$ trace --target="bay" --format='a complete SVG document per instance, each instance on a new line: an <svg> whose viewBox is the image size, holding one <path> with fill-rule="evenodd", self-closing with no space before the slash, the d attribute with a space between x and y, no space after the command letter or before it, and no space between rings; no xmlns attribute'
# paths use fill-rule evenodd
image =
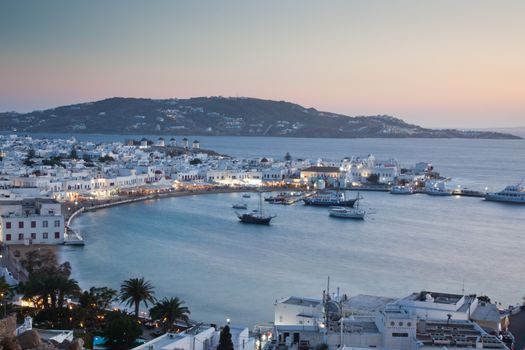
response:
<svg viewBox="0 0 525 350"><path fill-rule="evenodd" d="M86 247L61 247L61 259L72 262L74 276L85 289L93 285L117 288L125 278L144 276L156 286L157 297L180 296L192 310L192 318L209 322L222 322L227 318L238 324L250 325L273 320L273 304L276 299L290 295L320 297L330 274L333 287L339 286L349 295L361 293L402 297L414 291L427 290L487 294L504 305L519 302L524 292L523 253L525 249L525 207L486 202L478 198L432 197L424 195L403 196L366 192L362 205L373 213L364 223L329 218L326 209L307 207L299 204L292 206L269 206L269 210L278 215L269 228L239 224L230 205L241 200L240 194L216 194L155 200L112 208L82 215L73 224L85 235ZM289 151L293 157L339 159L345 156L374 154L378 159L395 157L402 163L407 165L417 161L431 161L443 175L452 177L457 183L474 188L499 190L506 185L516 183L525 175L525 141L517 140L339 139L255 138L243 137L199 137L202 146L235 156L281 158ZM248 205L254 208L256 199L253 195Z"/></svg>

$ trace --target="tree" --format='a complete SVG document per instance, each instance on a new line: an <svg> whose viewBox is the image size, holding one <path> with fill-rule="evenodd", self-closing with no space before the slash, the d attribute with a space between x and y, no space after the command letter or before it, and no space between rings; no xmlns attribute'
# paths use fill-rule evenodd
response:
<svg viewBox="0 0 525 350"><path fill-rule="evenodd" d="M292 157L289 152L286 152L285 157L284 156L285 161L291 161L292 159Z"/></svg>
<svg viewBox="0 0 525 350"><path fill-rule="evenodd" d="M118 300L118 293L116 290L106 287L102 287L98 288L92 287L87 291L83 292L79 299L79 303L81 307L91 310L103 310L108 309L111 305L111 303Z"/></svg>
<svg viewBox="0 0 525 350"><path fill-rule="evenodd" d="M60 309L64 307L65 299L71 296L77 296L80 292L80 288L77 281L70 278L71 272L71 267L68 261L59 265L56 257L53 252L49 251L42 253L38 251L27 252L25 259L21 262L29 272L29 277L28 281L19 285L19 291L24 294L25 298L32 299L35 304L41 304L46 309Z"/></svg>
<svg viewBox="0 0 525 350"><path fill-rule="evenodd" d="M172 298L166 298L156 303L156 305L150 309L150 315L152 319L162 319L164 331L170 331L173 327L174 322L178 320L184 321L185 323L189 324L189 316L190 312L188 308L181 305L185 302L176 297Z"/></svg>
<svg viewBox="0 0 525 350"><path fill-rule="evenodd" d="M145 281L143 277L140 278L132 278L124 281L121 286L120 294L120 298L122 302L126 302L126 306L134 306L135 309L134 314L138 319L139 311L139 306L142 301L147 308L148 306L148 302L155 303L154 292L154 288L150 281Z"/></svg>
<svg viewBox="0 0 525 350"><path fill-rule="evenodd" d="M65 166L62 162L62 158L58 156L54 156L49 159L46 159L42 160L42 164L48 166L60 166L65 168Z"/></svg>
<svg viewBox="0 0 525 350"><path fill-rule="evenodd" d="M23 162L23 164L27 166L32 166L35 162L31 159L33 158L37 155L36 154L33 148L30 148L28 152L27 153L26 157Z"/></svg>
<svg viewBox="0 0 525 350"><path fill-rule="evenodd" d="M106 323L103 329L102 334L106 341L104 345L107 348L111 350L126 350L135 347L136 339L141 335L142 331L140 324L131 316L124 312L116 311L108 314Z"/></svg>
<svg viewBox="0 0 525 350"><path fill-rule="evenodd" d="M191 165L197 165L202 163L202 162L199 158L195 158L193 159L188 163Z"/></svg>
<svg viewBox="0 0 525 350"><path fill-rule="evenodd" d="M78 159L78 155L77 152L76 147L77 146L73 145L70 152L69 157L71 159Z"/></svg>
<svg viewBox="0 0 525 350"><path fill-rule="evenodd" d="M367 182L373 184L377 184L379 181L379 175L375 174L370 174L367 178Z"/></svg>
<svg viewBox="0 0 525 350"><path fill-rule="evenodd" d="M0 276L0 308L6 301L6 300L14 296L14 292L13 287L8 284L4 276Z"/></svg>
<svg viewBox="0 0 525 350"><path fill-rule="evenodd" d="M99 161L102 162L112 162L116 160L111 156L107 155L106 155L102 157L99 157Z"/></svg>
<svg viewBox="0 0 525 350"><path fill-rule="evenodd" d="M220 336L219 343L217 347L217 350L233 350L234 348L231 338L232 337L230 332L230 328L227 324L221 331Z"/></svg>

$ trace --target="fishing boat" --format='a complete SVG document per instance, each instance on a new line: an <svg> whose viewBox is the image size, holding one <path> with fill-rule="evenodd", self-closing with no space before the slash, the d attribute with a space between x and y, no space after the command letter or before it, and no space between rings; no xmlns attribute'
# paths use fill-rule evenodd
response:
<svg viewBox="0 0 525 350"><path fill-rule="evenodd" d="M269 225L271 221L276 215L265 215L263 208L263 199L261 194L259 192L259 204L258 209L248 213L236 213L240 221L240 222L250 224Z"/></svg>
<svg viewBox="0 0 525 350"><path fill-rule="evenodd" d="M251 198L251 195L249 193L245 193L241 196L244 198Z"/></svg>
<svg viewBox="0 0 525 350"><path fill-rule="evenodd" d="M363 198L358 195L356 202L355 207L350 208L346 207L331 207L329 210L329 216L334 217L347 219L364 220L366 214L365 210L359 208L359 199Z"/></svg>
<svg viewBox="0 0 525 350"><path fill-rule="evenodd" d="M490 201L504 202L508 203L525 204L525 187L522 186L523 181L516 185L511 185L506 187L502 191L490 193L485 194L485 200Z"/></svg>
<svg viewBox="0 0 525 350"><path fill-rule="evenodd" d="M239 209L246 210L247 208L247 204L245 203L234 203L232 206L233 209Z"/></svg>
<svg viewBox="0 0 525 350"><path fill-rule="evenodd" d="M311 197L303 199L305 205L314 206L333 207L331 206L340 207L353 207L354 203L358 200L358 197L351 199L347 199L344 192L336 191L328 191L326 192L320 192Z"/></svg>

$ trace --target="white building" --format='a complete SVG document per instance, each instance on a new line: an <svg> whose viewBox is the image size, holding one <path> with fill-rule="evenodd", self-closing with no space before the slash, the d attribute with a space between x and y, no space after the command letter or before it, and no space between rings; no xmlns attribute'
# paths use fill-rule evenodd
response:
<svg viewBox="0 0 525 350"><path fill-rule="evenodd" d="M60 244L64 242L64 233L65 229L64 216L61 211L61 205L53 199L28 199L27 200L11 201L0 201L0 241L5 244Z"/></svg>
<svg viewBox="0 0 525 350"><path fill-rule="evenodd" d="M216 348L219 342L221 332L210 326L199 325L181 333L167 333L141 345L132 349L133 350L211 350ZM230 326L231 339L235 350L255 350L255 340L249 337L249 328Z"/></svg>
<svg viewBox="0 0 525 350"><path fill-rule="evenodd" d="M488 334L495 330L492 321L494 314L485 309L478 313L481 320L473 319L474 311L469 320L468 309L475 310L479 307L476 297L430 292L420 292L395 301L390 298L366 296L360 295L354 300L345 296L335 296L324 301L297 297L284 298L275 303L275 336L268 350L277 350L281 344L289 348L305 346L314 347L321 343L326 343L330 350L345 348L370 348L394 350L413 350L439 348L455 349L476 348L507 349L505 345L496 337ZM484 324L493 326L488 328L481 325L481 321L489 321Z"/></svg>

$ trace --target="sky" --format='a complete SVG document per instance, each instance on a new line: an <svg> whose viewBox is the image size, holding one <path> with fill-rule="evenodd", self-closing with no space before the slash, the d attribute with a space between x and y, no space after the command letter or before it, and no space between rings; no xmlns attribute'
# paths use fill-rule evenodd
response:
<svg viewBox="0 0 525 350"><path fill-rule="evenodd" d="M426 127L450 127L483 128L525 126L525 0L344 0L180 1L93 0L89 1L53 0L0 0L0 111L16 111L23 112L112 97L184 98L198 96L245 96L295 102L307 107L350 115L389 114Z"/></svg>

